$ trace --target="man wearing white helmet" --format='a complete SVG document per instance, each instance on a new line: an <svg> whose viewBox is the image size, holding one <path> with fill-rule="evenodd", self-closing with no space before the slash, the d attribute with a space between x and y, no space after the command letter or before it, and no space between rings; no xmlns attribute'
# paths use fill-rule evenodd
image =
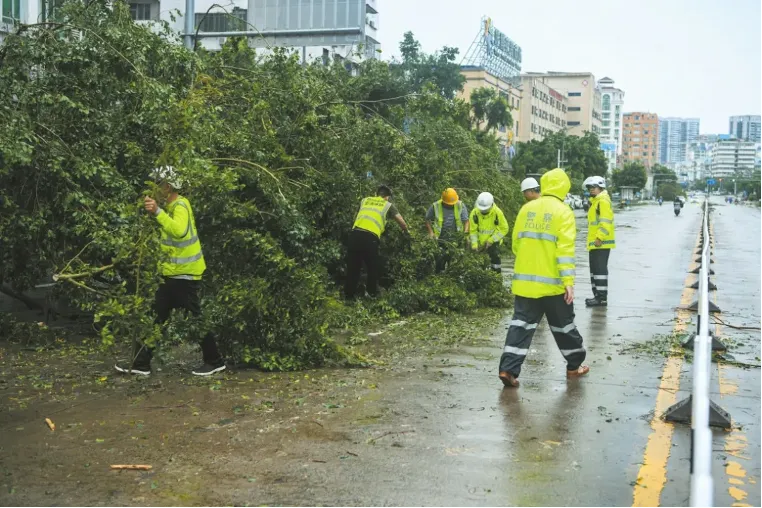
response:
<svg viewBox="0 0 762 508"><path fill-rule="evenodd" d="M588 214L588 225L587 246L589 253L589 263L591 275L591 280L594 298L586 299L586 305L590 307L606 306L608 297L608 263L610 252L615 246L614 215L610 197L606 189L605 179L599 176L593 176L586 179L583 184L592 197Z"/></svg>
<svg viewBox="0 0 762 508"><path fill-rule="evenodd" d="M540 196L540 185L535 178L530 177L525 179L521 182L521 190L527 202L538 199Z"/></svg>
<svg viewBox="0 0 762 508"><path fill-rule="evenodd" d="M195 316L199 316L201 312L199 293L201 286L201 279L206 267L190 202L177 192L181 187L180 179L172 166L168 166L155 169L153 177L160 188L157 198L166 209L159 207L157 200L150 197L144 197L144 209L155 217L160 226L162 250L167 254L167 261L162 262L161 271L163 279L156 293L154 306L157 324L163 324L168 320L173 309L185 309ZM198 376L207 376L226 369L223 359L218 351L216 341L211 334L207 333L201 343L204 365L191 372ZM148 376L151 372L150 364L153 353L152 348L142 344L137 344L130 361L114 366L118 372Z"/></svg>
<svg viewBox="0 0 762 508"><path fill-rule="evenodd" d="M485 250L489 255L492 271L501 272L501 262L499 249L504 237L509 233L509 226L502 211L494 203L494 196L488 192L482 192L477 198L476 205L470 215L470 229L469 240L472 250L477 251Z"/></svg>

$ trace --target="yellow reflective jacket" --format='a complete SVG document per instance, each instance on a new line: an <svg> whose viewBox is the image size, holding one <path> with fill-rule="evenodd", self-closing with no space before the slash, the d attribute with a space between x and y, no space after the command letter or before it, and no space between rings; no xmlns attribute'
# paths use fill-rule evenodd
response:
<svg viewBox="0 0 762 508"><path fill-rule="evenodd" d="M361 206L354 223L353 228L359 228L370 232L380 238L385 229L387 213L392 204L382 197L367 197L361 201Z"/></svg>
<svg viewBox="0 0 762 508"><path fill-rule="evenodd" d="M524 204L517 217L512 237L512 248L516 257L512 285L512 293L529 299L564 294L566 286L573 286L575 278L575 248L576 224L573 212L563 201L570 188L570 181L564 170L556 168L546 173L541 178L542 197Z"/></svg>
<svg viewBox="0 0 762 508"><path fill-rule="evenodd" d="M166 277L199 280L204 272L206 267L201 247L200 239L198 237L192 210L189 201L185 198L181 196L167 206L166 210L160 209L156 217L161 227L161 236L162 250L168 254L168 260L162 263L161 270L162 275Z"/></svg>
<svg viewBox="0 0 762 508"><path fill-rule="evenodd" d="M504 237L508 235L509 231L509 225L502 211L494 204L486 215L475 207L471 212L469 218L470 228L469 235L471 247L475 250L484 245L489 241L493 243L501 243Z"/></svg>
<svg viewBox="0 0 762 508"><path fill-rule="evenodd" d="M607 191L603 190L601 193L591 199L590 207L588 211L588 222L587 245L587 250L602 249L613 249L615 245L614 214L610 197ZM596 239L600 239L603 244L599 247L595 246Z"/></svg>
<svg viewBox="0 0 762 508"><path fill-rule="evenodd" d="M441 235L444 221L444 210L443 212L444 205L441 199L431 205L434 211L435 219L432 225L438 239ZM461 220L462 206L462 201L457 201L453 207L456 229L457 232L462 232L464 228L462 218Z"/></svg>

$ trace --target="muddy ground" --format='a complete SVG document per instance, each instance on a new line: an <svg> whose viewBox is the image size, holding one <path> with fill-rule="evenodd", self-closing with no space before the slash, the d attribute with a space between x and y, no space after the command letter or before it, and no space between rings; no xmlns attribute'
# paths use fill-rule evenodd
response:
<svg viewBox="0 0 762 508"><path fill-rule="evenodd" d="M179 346L152 377L135 379L112 371L113 359L88 340L76 345L61 342L42 349L20 344L0 344L0 503L6 505L216 505L312 504L318 501L302 481L302 476L366 467L379 448L402 449L415 432L412 425L389 426L383 422L410 410L394 403L395 391L425 389L426 384L443 382L452 368L475 368L474 364L449 362L445 358L466 348L488 345L492 341L483 335L501 319L502 311L484 311L471 316L450 318L416 316L355 334L354 340L368 341L356 349L379 363L367 369L324 369L292 373L272 373L233 369L211 378L195 378L188 373L198 360L198 351L192 346ZM151 464L151 471L110 471L111 464ZM55 431L49 430L44 418L54 421ZM360 495L355 502L369 502Z"/></svg>

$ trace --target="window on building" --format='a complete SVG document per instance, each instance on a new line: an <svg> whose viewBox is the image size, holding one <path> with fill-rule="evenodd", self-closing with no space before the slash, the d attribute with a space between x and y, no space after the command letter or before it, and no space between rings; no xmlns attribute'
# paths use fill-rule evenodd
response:
<svg viewBox="0 0 762 508"><path fill-rule="evenodd" d="M195 18L195 26L203 32L217 32L238 31L246 29L246 21L247 9L234 8L230 14L224 12L214 13L196 13ZM144 5L149 8L151 4L130 4L131 12L134 5ZM133 15L133 19L151 19L150 17L142 18L136 18Z"/></svg>
<svg viewBox="0 0 762 508"><path fill-rule="evenodd" d="M578 121L568 121L566 124L569 126L579 126L580 124L580 122Z"/></svg>
<svg viewBox="0 0 762 508"><path fill-rule="evenodd" d="M606 136L610 135L610 129L602 129L601 133Z"/></svg>
<svg viewBox="0 0 762 508"><path fill-rule="evenodd" d="M609 112L606 112L602 113L602 118L607 119L611 118L610 117L610 113Z"/></svg>
<svg viewBox="0 0 762 508"><path fill-rule="evenodd" d="M610 121L606 120L602 121L602 126L607 127L611 126L610 125Z"/></svg>
<svg viewBox="0 0 762 508"><path fill-rule="evenodd" d="M620 113L620 107L621 106L617 105L615 107L615 113L618 117Z"/></svg>
<svg viewBox="0 0 762 508"><path fill-rule="evenodd" d="M567 107L566 105L562 105L562 110L563 112L567 112Z"/></svg>
<svg viewBox="0 0 762 508"><path fill-rule="evenodd" d="M21 4L20 0L2 0L2 21L10 24L21 19Z"/></svg>
<svg viewBox="0 0 762 508"><path fill-rule="evenodd" d="M581 92L569 92L568 95L570 97L580 97L582 95Z"/></svg>
<svg viewBox="0 0 762 508"><path fill-rule="evenodd" d="M582 109L579 107L568 107L568 111L574 112L579 111Z"/></svg>
<svg viewBox="0 0 762 508"><path fill-rule="evenodd" d="M136 21L143 20L151 20L151 4L147 3L130 3L129 6L132 19ZM197 13L196 16L197 20L198 20L205 15ZM211 12L208 16L212 16ZM223 15L227 16L226 14L222 13Z"/></svg>
<svg viewBox="0 0 762 508"><path fill-rule="evenodd" d="M605 110L610 110L611 104L611 99L609 94L604 94L602 98L602 109Z"/></svg>

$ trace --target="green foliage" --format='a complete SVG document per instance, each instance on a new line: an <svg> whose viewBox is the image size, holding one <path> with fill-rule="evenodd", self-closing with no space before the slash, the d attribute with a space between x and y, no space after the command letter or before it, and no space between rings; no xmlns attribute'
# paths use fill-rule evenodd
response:
<svg viewBox="0 0 762 508"><path fill-rule="evenodd" d="M645 187L647 180L647 175L646 170L642 163L638 162L629 162L625 164L623 169L613 171L612 179L615 189L618 190L622 187L635 187L636 191L638 191Z"/></svg>
<svg viewBox="0 0 762 508"><path fill-rule="evenodd" d="M511 128L513 124L513 120L510 111L510 106L507 100L499 95L494 89L485 87L474 90L470 96L470 100L473 113L473 120L478 131L483 123L487 125L483 129L487 132L493 132L500 127Z"/></svg>
<svg viewBox="0 0 762 508"><path fill-rule="evenodd" d="M590 176L605 176L607 169L607 163L604 152L600 148L600 143L596 134L586 131L582 137L569 135L562 131L545 136L542 141L534 140L523 143L518 143L516 157L511 161L517 179L522 179L528 174L543 173L558 166L558 151L562 149L562 158L567 162L561 163L572 181L572 189L580 193L582 180Z"/></svg>
<svg viewBox="0 0 762 508"><path fill-rule="evenodd" d="M427 84L432 84L441 96L452 100L458 91L462 91L465 79L460 73L460 66L456 61L459 50L453 47L444 47L434 54L429 55L422 53L420 44L414 37L413 32L405 32L403 41L399 44L403 62L392 64L392 70L395 74L404 78L412 89L419 90Z"/></svg>
<svg viewBox="0 0 762 508"><path fill-rule="evenodd" d="M9 35L0 49L0 114L7 128L0 130L0 279L22 290L55 273L61 274L59 292L96 316L104 344L122 344L138 339L155 344L161 336L151 310L161 256L156 222L141 211L141 197L156 192L147 181L153 166L174 164L186 185L182 192L192 203L208 269L204 277L203 319L179 321L177 334L194 336L213 329L227 355L269 369L291 369L345 359L347 354L328 339L330 326L345 326L371 315L389 316L421 310L444 312L474 306L505 306L508 294L498 279L485 272L485 260L472 259L459 271L432 278L434 243L408 239L391 223L381 243L387 298L368 306L345 307L337 298L344 275L344 246L361 198L371 194L380 182L395 189L394 202L416 233L423 235L423 214L445 187L455 187L469 206L481 191L489 190L511 221L522 202L516 181L500 173L497 145L470 129L469 106L451 98L462 83L453 76L455 52L445 49L435 55L423 55L413 44L401 66L368 60L353 77L340 66L305 66L283 50L264 58L234 37L216 54L187 52L166 29L159 34L132 22L126 4L69 2L59 11L64 24L27 27L22 35ZM428 296L424 302L401 296L413 290Z"/></svg>
<svg viewBox="0 0 762 508"><path fill-rule="evenodd" d="M678 184L674 182L667 182L660 184L657 188L657 196L661 197L667 201L673 201L676 196L680 196L684 195L682 187Z"/></svg>

